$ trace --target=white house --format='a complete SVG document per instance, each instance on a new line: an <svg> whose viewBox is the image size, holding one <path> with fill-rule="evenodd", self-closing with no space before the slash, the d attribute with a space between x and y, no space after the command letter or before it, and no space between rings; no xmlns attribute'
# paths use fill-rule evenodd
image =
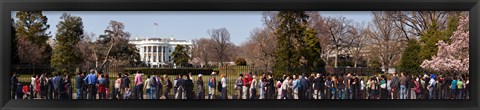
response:
<svg viewBox="0 0 480 110"><path fill-rule="evenodd" d="M134 44L139 51L141 61L145 64L150 65L150 67L159 67L162 65L166 65L173 64L172 55L172 54L174 50L177 45L183 45L190 46L191 48L192 42L191 40L177 40L173 38L151 38L141 39L135 38L134 40L130 40L129 43Z"/></svg>

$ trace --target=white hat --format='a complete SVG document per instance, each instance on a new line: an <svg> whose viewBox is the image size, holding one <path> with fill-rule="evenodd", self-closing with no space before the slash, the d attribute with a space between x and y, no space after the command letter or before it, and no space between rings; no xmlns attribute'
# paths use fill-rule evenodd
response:
<svg viewBox="0 0 480 110"><path fill-rule="evenodd" d="M202 77L202 74L198 74L198 77Z"/></svg>
<svg viewBox="0 0 480 110"><path fill-rule="evenodd" d="M217 73L213 72L212 73L211 75L215 75Z"/></svg>

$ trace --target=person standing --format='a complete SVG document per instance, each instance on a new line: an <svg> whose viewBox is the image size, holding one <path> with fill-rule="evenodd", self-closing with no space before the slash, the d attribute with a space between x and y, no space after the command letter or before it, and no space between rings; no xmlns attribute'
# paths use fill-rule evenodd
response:
<svg viewBox="0 0 480 110"><path fill-rule="evenodd" d="M126 72L122 79L121 90L120 94L123 94L120 96L128 96L126 95L124 94L128 91L126 90L130 90L130 86L131 80L129 78L129 74L127 73ZM123 99L126 99L126 97L123 97Z"/></svg>
<svg viewBox="0 0 480 110"><path fill-rule="evenodd" d="M227 79L225 75L223 73L221 76L221 88L222 86L221 94L221 98L224 99L228 99L227 92Z"/></svg>
<svg viewBox="0 0 480 110"><path fill-rule="evenodd" d="M17 76L17 74L15 73L13 73L10 82L11 80L11 86L10 84L11 88L11 99L22 99L19 97L15 97L18 96L19 93L18 88L21 88L18 86L19 82Z"/></svg>
<svg viewBox="0 0 480 110"><path fill-rule="evenodd" d="M185 86L185 82L186 82L183 78L183 74L180 74L178 79L177 80L176 87L177 85L176 98L174 99L186 99Z"/></svg>
<svg viewBox="0 0 480 110"><path fill-rule="evenodd" d="M259 80L259 97L260 95L259 99L265 99L266 98L265 93L266 93L265 90L265 86L266 78L265 74L262 74L261 78Z"/></svg>
<svg viewBox="0 0 480 110"><path fill-rule="evenodd" d="M105 75L103 74L101 74L98 81L99 82L98 86L99 94L99 99L106 99L106 86L109 86L107 85L106 84L107 80L105 79Z"/></svg>
<svg viewBox="0 0 480 110"><path fill-rule="evenodd" d="M185 89L186 99L193 99L193 94L194 96L193 90L194 86L193 88L193 83L191 75L191 74L190 72L187 76L187 79L185 81Z"/></svg>
<svg viewBox="0 0 480 110"><path fill-rule="evenodd" d="M351 96L350 94L351 98L352 99L356 99L357 97L357 93L358 85L357 87L358 81L357 77L356 79L356 75L354 72L350 79L350 90L351 88L350 92L351 90Z"/></svg>
<svg viewBox="0 0 480 110"><path fill-rule="evenodd" d="M108 73L105 73L104 76L106 77L104 77L106 81L105 82L105 99L110 99L110 95L112 94L109 93L110 89L110 81Z"/></svg>
<svg viewBox="0 0 480 110"><path fill-rule="evenodd" d="M308 87L308 82L306 78L304 76L305 74L301 75L299 75L299 81L300 83L298 93L299 93L298 96L299 94L299 99L304 99L308 98L306 96L306 90L308 89L307 85Z"/></svg>
<svg viewBox="0 0 480 110"><path fill-rule="evenodd" d="M147 99L152 99L152 95L151 90L150 80L151 76L147 75L147 79L143 82L145 83L143 87L142 86L142 91L144 88L147 96L146 100ZM142 96L143 98L143 95Z"/></svg>
<svg viewBox="0 0 480 110"><path fill-rule="evenodd" d="M46 73L43 73L40 77L40 91L41 97L42 99L46 99L47 97L47 86L46 86L47 84Z"/></svg>
<svg viewBox="0 0 480 110"><path fill-rule="evenodd" d="M313 86L314 92L313 98L316 99L320 99L320 85L322 85L320 79L321 81L320 74L317 73L315 78L314 79L313 84L314 82Z"/></svg>
<svg viewBox="0 0 480 110"><path fill-rule="evenodd" d="M142 89L144 85L143 83L142 76L141 72L140 71L136 71L138 72L136 73L134 81L135 85L135 99L144 99L143 96L143 89Z"/></svg>
<svg viewBox="0 0 480 110"><path fill-rule="evenodd" d="M408 75L407 80L407 95L408 99L414 99L415 92L413 90L414 86L415 88L414 81L415 79L412 78L412 75Z"/></svg>
<svg viewBox="0 0 480 110"><path fill-rule="evenodd" d="M445 83L444 87L445 93L445 99L450 99L451 97L451 91L452 93L451 87L452 83L451 85L452 81L452 77L447 75L443 76L445 77L445 81L444 79Z"/></svg>
<svg viewBox="0 0 480 110"><path fill-rule="evenodd" d="M257 99L257 89L259 86L257 78L255 74L253 74L251 82L250 91L249 89L250 93L249 99Z"/></svg>
<svg viewBox="0 0 480 110"><path fill-rule="evenodd" d="M393 99L393 90L391 84L391 79L389 79L384 75L380 76L382 77L382 80L380 82L380 98L383 99Z"/></svg>
<svg viewBox="0 0 480 110"><path fill-rule="evenodd" d="M414 88L413 89L415 94L413 98L414 99L420 99L421 95L421 88L420 79L417 77L414 82Z"/></svg>
<svg viewBox="0 0 480 110"><path fill-rule="evenodd" d="M280 99L289 99L287 91L288 88L291 88L289 87L289 83L290 77L288 76L287 75L281 86L281 89L282 95Z"/></svg>
<svg viewBox="0 0 480 110"><path fill-rule="evenodd" d="M320 92L320 99L326 99L326 92L325 94L326 89L325 84L326 78L325 74L320 74L321 76L320 77L320 81L319 85L320 89L319 92L320 90L319 94Z"/></svg>
<svg viewBox="0 0 480 110"><path fill-rule="evenodd" d="M282 90L281 85L282 87L282 81L281 80L285 78L283 78L278 80L277 81L275 85L276 91L277 92L276 96L277 98L275 99L281 99L282 94Z"/></svg>
<svg viewBox="0 0 480 110"><path fill-rule="evenodd" d="M247 73L246 75L245 73L245 78L243 78L243 83L244 81L243 85L242 89L243 89L242 93L243 93L242 99L249 99L250 93L250 89L252 81L251 74L252 73Z"/></svg>
<svg viewBox="0 0 480 110"><path fill-rule="evenodd" d="M392 75L392 82L391 86L393 90L393 99L399 99L399 95L400 95L399 93L400 89L399 91L400 87L400 81L399 77L397 73L394 73L393 77Z"/></svg>
<svg viewBox="0 0 480 110"><path fill-rule="evenodd" d="M32 74L31 81L29 88L30 92L29 90L30 94L30 99L33 99L35 95L33 94L35 94L34 89L35 89L35 85L36 83L35 82L36 78L36 74Z"/></svg>
<svg viewBox="0 0 480 110"><path fill-rule="evenodd" d="M53 81L52 83L53 75L51 78L50 75L51 74L47 74L47 99L53 99L53 90L54 92Z"/></svg>
<svg viewBox="0 0 480 110"><path fill-rule="evenodd" d="M120 73L119 72L117 79L115 80L113 94L112 99L121 99L120 96L121 98L122 94L120 94L122 81L122 77Z"/></svg>
<svg viewBox="0 0 480 110"><path fill-rule="evenodd" d="M173 85L174 85L173 90L175 99L177 99L177 95L178 85L177 87L178 83L177 85L179 79L181 78L180 73L179 76L178 74L174 80Z"/></svg>
<svg viewBox="0 0 480 110"><path fill-rule="evenodd" d="M348 73L347 76L344 76L345 92L345 97L343 98L348 99L352 99L352 91L351 87L352 83L351 80L352 78L351 73Z"/></svg>
<svg viewBox="0 0 480 110"><path fill-rule="evenodd" d="M338 95L337 94L339 100L340 99L345 99L345 85L344 80L347 80L343 78L345 77L342 77L345 75L339 75L336 82L337 83Z"/></svg>
<svg viewBox="0 0 480 110"><path fill-rule="evenodd" d="M429 99L434 99L434 93L433 95L435 88L436 84L435 77L433 74L431 74L429 83L428 87L429 93Z"/></svg>
<svg viewBox="0 0 480 110"><path fill-rule="evenodd" d="M240 74L238 78L235 82L235 91L236 97L235 95L236 99L241 99L242 93L242 88L244 84L243 83L243 74Z"/></svg>
<svg viewBox="0 0 480 110"><path fill-rule="evenodd" d="M457 89L456 87L457 91L457 99L464 99L463 96L463 89L464 87L463 78L459 77L457 81Z"/></svg>
<svg viewBox="0 0 480 110"><path fill-rule="evenodd" d="M406 91L406 87L407 81L405 76L403 72L402 71L401 76L399 80L400 84L400 99L406 99L407 96Z"/></svg>
<svg viewBox="0 0 480 110"><path fill-rule="evenodd" d="M457 93L457 77L453 77L450 87L451 89L451 97L449 98L453 99L456 99Z"/></svg>
<svg viewBox="0 0 480 110"><path fill-rule="evenodd" d="M211 75L211 77L208 81L208 99L214 99L215 95L215 88L217 87L216 82L217 82L215 77L216 73L214 72L212 72Z"/></svg>
<svg viewBox="0 0 480 110"><path fill-rule="evenodd" d="M371 88L370 86L371 90L371 91L370 95L372 97L368 99L378 99L378 88L377 84L378 84L377 80L374 78L372 79L371 80L371 86L370 84Z"/></svg>
<svg viewBox="0 0 480 110"><path fill-rule="evenodd" d="M333 84L330 76L326 77L326 80L324 85L326 86L327 96L326 94L326 99L334 99L332 98L334 93L333 94L333 90L332 87L333 89Z"/></svg>
<svg viewBox="0 0 480 110"><path fill-rule="evenodd" d="M314 84L315 74L313 73L311 73L307 80L308 80L308 84L307 95L307 99L313 99L314 94L314 90L313 86Z"/></svg>
<svg viewBox="0 0 480 110"><path fill-rule="evenodd" d="M150 95L151 93L150 99L156 99L157 97L157 87L159 84L158 85L158 80L156 79L158 79L155 75L151 75L149 84L150 86Z"/></svg>
<svg viewBox="0 0 480 110"><path fill-rule="evenodd" d="M339 91L338 88L338 82L339 84L338 80L338 76L332 76L332 80L331 78L332 84L331 89L332 95L332 99L339 99L338 92Z"/></svg>
<svg viewBox="0 0 480 110"><path fill-rule="evenodd" d="M73 94L72 89L72 85L71 87L72 83L71 80L70 75L66 74L65 81L65 87L67 95L66 94L68 100L69 99L73 99L73 95L72 92ZM40 86L40 83L39 84Z"/></svg>
<svg viewBox="0 0 480 110"><path fill-rule="evenodd" d="M299 80L296 76L297 75L293 75L292 87L293 91L293 99L298 99L298 94Z"/></svg>
<svg viewBox="0 0 480 110"><path fill-rule="evenodd" d="M157 81L156 94L155 93L156 97L154 98L158 99L162 99L160 98L164 95L162 95L163 89L163 83L164 81L162 76L160 74L159 76L155 76L155 77Z"/></svg>
<svg viewBox="0 0 480 110"><path fill-rule="evenodd" d="M57 99L61 98L59 96L60 91L59 88L60 90L60 86L61 80L60 79L62 78L58 77L60 73L57 73L52 79L53 89L54 87L53 92L53 99Z"/></svg>
<svg viewBox="0 0 480 110"><path fill-rule="evenodd" d="M205 91L204 82L202 76L203 76L202 74L198 74L198 77L196 82L197 88L197 99L205 99Z"/></svg>
<svg viewBox="0 0 480 110"><path fill-rule="evenodd" d="M365 88L366 86L363 78L361 78L360 81L360 92L359 99L364 99L365 97L365 91L366 89Z"/></svg>
<svg viewBox="0 0 480 110"><path fill-rule="evenodd" d="M77 99L81 99L85 98L83 96L83 87L84 83L82 74L81 73L80 71L79 74L78 72L76 78L75 82L76 80L76 85Z"/></svg>
<svg viewBox="0 0 480 110"><path fill-rule="evenodd" d="M40 97L40 76L41 75L37 74L35 80L35 84L34 88L35 92L35 97L38 98Z"/></svg>
<svg viewBox="0 0 480 110"><path fill-rule="evenodd" d="M169 99L169 96L168 95L170 91L171 88L172 90L173 85L171 81L165 73L163 76L163 78L165 81L163 83L164 89L165 87L164 95L165 99Z"/></svg>
<svg viewBox="0 0 480 110"><path fill-rule="evenodd" d="M293 99L293 79L294 81L293 77L289 76L288 84L287 89L287 98L289 99Z"/></svg>
<svg viewBox="0 0 480 110"><path fill-rule="evenodd" d="M84 80L86 83L87 85L88 83L88 93L87 95L88 99L95 99L95 86L97 83L97 78L95 74L94 75L94 70L92 70L91 69L90 74L87 75ZM53 79L52 80L53 82Z"/></svg>
<svg viewBox="0 0 480 110"><path fill-rule="evenodd" d="M274 90L275 86L274 88L275 84L274 81L272 77L272 73L269 72L268 76L267 74L266 87L266 98L269 99L274 99L274 94L275 92Z"/></svg>

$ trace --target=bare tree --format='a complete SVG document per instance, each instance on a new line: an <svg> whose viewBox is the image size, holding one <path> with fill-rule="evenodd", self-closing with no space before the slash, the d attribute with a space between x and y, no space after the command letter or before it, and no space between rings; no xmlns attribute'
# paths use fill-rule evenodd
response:
<svg viewBox="0 0 480 110"><path fill-rule="evenodd" d="M210 49L212 45L211 44L212 40L207 38L202 38L198 39L195 39L192 46L192 58L194 59L198 59L200 64L198 65L208 65L208 63L210 60L212 55L209 53L213 53L212 52Z"/></svg>
<svg viewBox="0 0 480 110"><path fill-rule="evenodd" d="M95 66L95 62L96 56L94 56L93 51L94 53L94 48L92 40L93 37L95 37L95 34L93 33L87 34L87 32L86 31L84 36L79 43L78 43L76 48L78 49L81 55L80 54L83 63L81 64L80 64L82 68L89 69L87 68L93 67Z"/></svg>
<svg viewBox="0 0 480 110"><path fill-rule="evenodd" d="M433 28L431 26L432 23L436 23L438 26L437 30L442 30L446 28L447 28L448 18L449 16L453 16L458 15L456 14L460 12L448 11L385 11L387 12L383 12L392 22L395 26L396 28L400 29L402 33L406 40L411 39L415 39L423 34L424 30L425 30L429 28Z"/></svg>
<svg viewBox="0 0 480 110"><path fill-rule="evenodd" d="M373 18L372 22L369 27L370 27L370 31L368 31L369 37L372 41L371 42L372 45L371 50L372 56L379 56L385 72L387 72L388 68L393 67L393 66L399 59L401 55L402 51L403 43L405 43L401 41L404 41L401 31L397 30L394 25L390 17L388 17L385 13L381 12L372 12L373 16Z"/></svg>
<svg viewBox="0 0 480 110"><path fill-rule="evenodd" d="M26 63L41 64L43 59L45 59L46 56L42 55L45 51L46 46L41 46L37 44L35 44L29 40L28 41L27 37L17 37L18 43L17 41L18 54L20 61L21 62Z"/></svg>
<svg viewBox="0 0 480 110"><path fill-rule="evenodd" d="M275 36L272 36L269 29L265 27L266 28L256 28L252 31L248 41L247 43L243 44L242 49L245 51L247 63L248 62L254 63L257 66L268 67L272 65L273 64L274 52L275 48L275 43L271 43L276 41Z"/></svg>
<svg viewBox="0 0 480 110"><path fill-rule="evenodd" d="M230 34L226 28L219 28L221 29L216 29L208 30L207 32L210 36L213 41L211 44L212 44L212 48L215 52L214 56L217 61L220 62L220 65L223 65L223 62L228 59L227 54L227 50L231 44L230 39Z"/></svg>
<svg viewBox="0 0 480 110"><path fill-rule="evenodd" d="M110 58L112 50L114 47L122 42L125 42L129 37L129 33L125 32L123 23L116 21L110 21L109 25L105 31L106 35L100 36L100 37L97 44L101 44L95 47L95 48L94 55L96 56L95 62L96 60L95 67L98 69L102 70L107 62L112 60Z"/></svg>
<svg viewBox="0 0 480 110"><path fill-rule="evenodd" d="M309 17L308 22L310 28L315 30L316 31L316 35L315 36L319 39L321 47L322 47L321 52L322 53L321 57L324 61L328 61L329 59L328 55L332 54L334 51L334 49L329 47L329 46L331 43L330 37L328 33L326 22L324 17L322 17L318 11L308 11L306 12Z"/></svg>
<svg viewBox="0 0 480 110"><path fill-rule="evenodd" d="M347 19L344 17L336 17L338 18L327 17L325 21L326 29L326 33L329 38L331 45L327 46L326 48L333 48L333 49L335 53L334 67L339 67L337 66L338 60L339 50L346 45L347 45L345 41L344 37L346 37L349 32L349 29L352 22L351 20Z"/></svg>
<svg viewBox="0 0 480 110"><path fill-rule="evenodd" d="M350 35L348 36L350 36L348 41L350 41L348 47L347 45L348 53L352 58L352 61L354 65L354 67L357 67L357 65L360 59L365 56L364 55L363 50L365 46L367 41L366 34L367 28L364 27L364 24L361 24L357 23L353 25L352 25L349 31Z"/></svg>

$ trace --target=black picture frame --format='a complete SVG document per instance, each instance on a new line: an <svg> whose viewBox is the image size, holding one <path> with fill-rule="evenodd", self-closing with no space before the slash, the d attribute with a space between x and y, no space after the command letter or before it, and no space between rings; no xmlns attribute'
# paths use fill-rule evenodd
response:
<svg viewBox="0 0 480 110"><path fill-rule="evenodd" d="M476 67L479 61L478 57L480 50L478 41L479 31L479 0L360 0L263 0L153 0L137 0L133 1L123 0L92 0L76 1L54 0L2 0L0 4L2 14L0 19L1 23L0 65L0 102L2 110L43 109L97 109L101 110L110 109L118 110L123 109L196 109L220 110L247 109L273 109L278 110L289 109L351 109L355 108L368 109L419 109L426 110L430 109L434 110L445 109L464 109L468 110L479 109L479 91L480 85L478 83L480 68ZM470 65L471 81L473 85L470 91L470 99L466 100L11 100L9 96L9 82L11 63L10 21L11 11L280 11L282 10L328 11L423 11L427 10L450 11L469 11L470 23L470 52L471 60Z"/></svg>

